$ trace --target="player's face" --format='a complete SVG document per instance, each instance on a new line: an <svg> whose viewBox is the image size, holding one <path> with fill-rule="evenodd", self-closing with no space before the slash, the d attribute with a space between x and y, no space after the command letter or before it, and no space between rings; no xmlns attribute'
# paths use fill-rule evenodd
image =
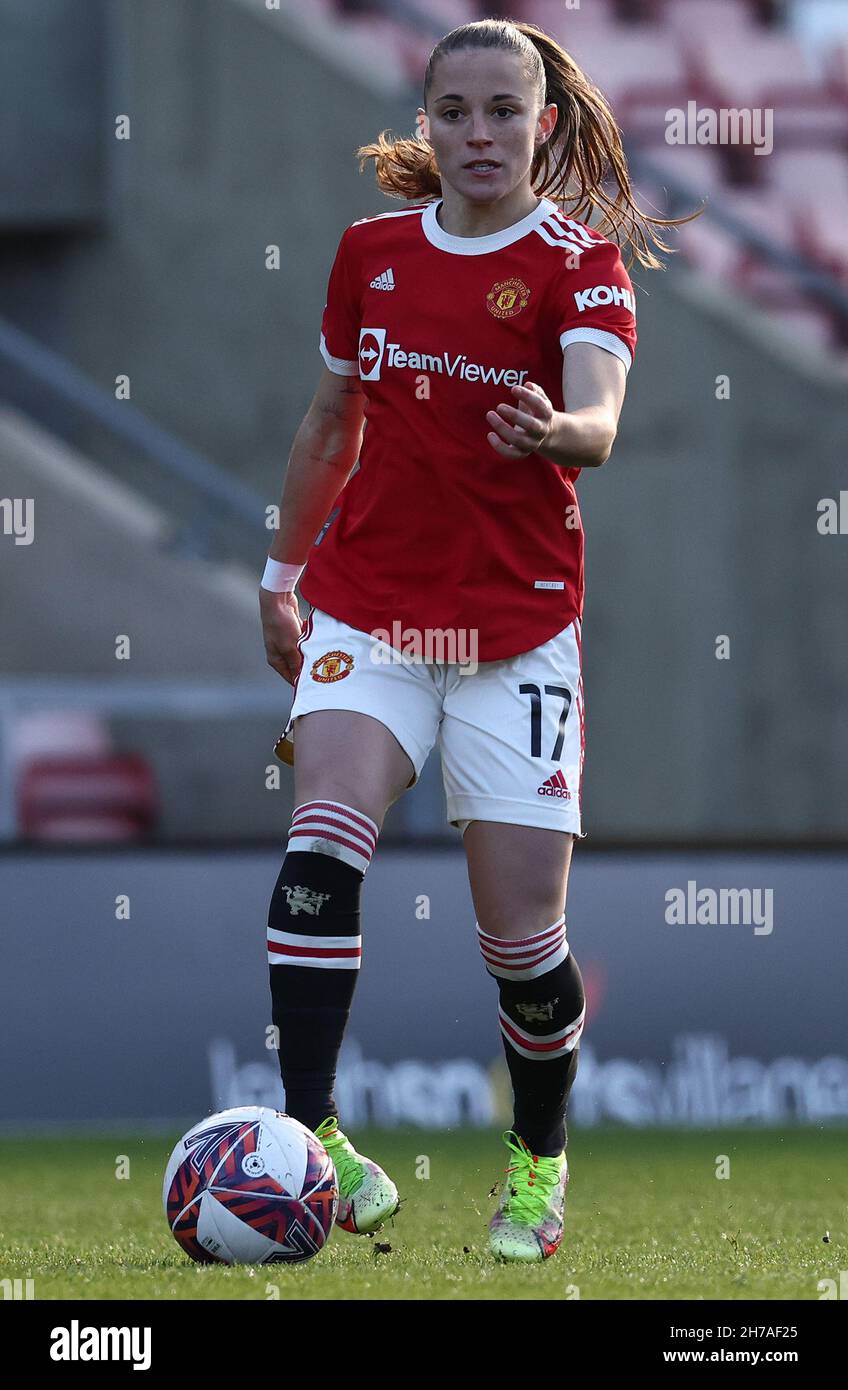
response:
<svg viewBox="0 0 848 1390"><path fill-rule="evenodd" d="M529 189L531 165L538 142L550 135L556 120L557 106L539 107L537 89L524 72L519 56L497 50L465 49L443 55L436 65L428 99L427 113L420 112L422 133L432 144L442 179L464 197L478 203L491 203L512 193L525 182ZM484 160L495 166L487 169L471 167Z"/></svg>

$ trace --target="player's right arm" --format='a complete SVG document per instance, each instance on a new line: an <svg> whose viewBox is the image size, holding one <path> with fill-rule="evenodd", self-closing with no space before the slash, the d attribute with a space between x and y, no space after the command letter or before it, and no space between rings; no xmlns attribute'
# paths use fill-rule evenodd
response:
<svg viewBox="0 0 848 1390"><path fill-rule="evenodd" d="M365 397L358 376L338 374L325 367L311 404L297 432L291 450L280 503L280 524L269 552L271 558L287 564L303 565L319 530L358 460L363 430ZM268 664L292 684L303 660L296 646L302 627L295 593L275 594L260 587L260 606L264 641Z"/></svg>

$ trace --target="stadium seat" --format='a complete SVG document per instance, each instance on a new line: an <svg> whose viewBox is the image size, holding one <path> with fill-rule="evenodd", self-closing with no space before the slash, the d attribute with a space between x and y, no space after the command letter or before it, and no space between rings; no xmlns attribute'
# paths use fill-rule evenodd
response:
<svg viewBox="0 0 848 1390"><path fill-rule="evenodd" d="M722 104L729 107L746 108L762 103L766 95L788 89L815 97L819 89L819 76L805 47L788 33L751 29L745 31L744 42L729 43L726 33L712 31L681 35L693 71L721 98Z"/></svg>
<svg viewBox="0 0 848 1390"><path fill-rule="evenodd" d="M827 312L810 305L799 303L782 307L769 307L768 312L770 320L783 336L804 344L824 350L833 349L834 339L832 321Z"/></svg>
<svg viewBox="0 0 848 1390"><path fill-rule="evenodd" d="M821 79L807 50L794 38L786 33L753 28L742 30L744 41L729 43L726 34L711 32L681 37L691 73L713 97L707 104L717 109L773 113L756 117L761 122L772 120L771 146L815 140L840 140L842 131L848 136L848 108L822 89ZM766 179L767 154L757 155L754 144L723 144L722 149L729 178L738 183L759 183Z"/></svg>
<svg viewBox="0 0 848 1390"><path fill-rule="evenodd" d="M768 237L777 245L789 251L796 249L793 214L785 201L770 188L746 189L725 188L722 197L723 204L727 211L753 229Z"/></svg>
<svg viewBox="0 0 848 1390"><path fill-rule="evenodd" d="M759 309L768 313L778 332L821 349L835 349L833 314L804 298L790 272L768 261L760 252L745 245L712 217L709 198L714 197L718 206L789 251L810 251L799 240L797 209L781 190L738 190L723 184L721 165L716 152L702 147L663 147L644 150L660 177L640 175L636 184L641 205L662 215L679 215L690 210L682 199L670 200L660 182L663 169L709 200L702 216L665 234L665 239L677 250L680 262L714 282L719 290L744 293ZM824 186L819 181L828 171L824 163L810 174L810 188ZM838 244L838 228L846 224L847 215L833 219L834 239ZM783 174L788 181L793 175L788 155ZM837 166L848 180L848 168L842 171L842 162L837 156Z"/></svg>
<svg viewBox="0 0 848 1390"><path fill-rule="evenodd" d="M739 289L772 315L775 323L785 328L793 322L805 340L822 346L834 342L834 316L828 309L804 297L792 272L767 259L752 247L741 251L739 262L734 271L734 279ZM748 191L732 190L726 198L727 208L741 221L761 232L781 248L797 254L803 250L798 241L797 222L792 210L781 196L772 190L757 189Z"/></svg>
<svg viewBox="0 0 848 1390"><path fill-rule="evenodd" d="M740 41L746 30L754 27L755 19L747 0L683 0L664 0L659 9L658 19L675 33L685 38L697 42L700 35L713 33L722 34L726 43Z"/></svg>
<svg viewBox="0 0 848 1390"><path fill-rule="evenodd" d="M37 710L16 716L11 725L10 738L10 753L12 765L16 767L30 759L47 755L92 754L106 755L112 748L112 739L108 722L99 715L79 710L56 709L52 710Z"/></svg>
<svg viewBox="0 0 848 1390"><path fill-rule="evenodd" d="M713 150L701 147L672 147L664 146L639 150L651 164L650 175L632 160L637 201L645 211L660 217L687 216L706 203L704 212L692 222L664 232L663 237L685 263L716 279L730 279L739 259L739 249L735 239L715 228L710 219L710 200L715 195L720 197L723 189L721 164ZM674 183L691 190L691 197L686 193L674 193ZM664 174L668 175L669 183L662 182Z"/></svg>
<svg viewBox="0 0 848 1390"><path fill-rule="evenodd" d="M19 766L16 781L18 820L22 836L26 839L44 841L125 841L143 838L153 829L158 811L158 798L152 770L143 758L134 754L36 756Z"/></svg>
<svg viewBox="0 0 848 1390"><path fill-rule="evenodd" d="M820 200L826 190L828 198L835 196L840 205L848 191L848 155L829 149L791 150L776 150L768 163L768 171L771 185L791 204L808 204Z"/></svg>
<svg viewBox="0 0 848 1390"><path fill-rule="evenodd" d="M707 149L687 149L662 146L631 152L630 166L635 196L640 207L649 214L660 217L685 216L695 211L721 187L721 171L713 152ZM684 248L684 228L666 230L663 236L684 260L695 260L695 248L688 254ZM650 162L650 172L638 161L641 154Z"/></svg>
<svg viewBox="0 0 848 1390"><path fill-rule="evenodd" d="M660 175L659 181L653 174L645 181L653 190L660 191L662 187L662 174L667 173L670 179L692 190L693 194L700 200L721 192L725 185L723 170L719 154L712 147L662 144L637 147L636 156L642 155ZM673 191L670 196L663 195L662 209L675 205L675 216L679 208L679 200L675 201ZM687 206L688 211L694 210L694 206Z"/></svg>
<svg viewBox="0 0 848 1390"><path fill-rule="evenodd" d="M644 21L665 24L678 12L680 22L685 25L687 12L689 8L689 0L616 0L616 10L619 18L633 22ZM770 23L773 17L767 14L770 3L784 4L784 0L716 0L721 7L733 5L738 12L738 16L723 19L723 23ZM700 0L693 0L697 5Z"/></svg>
<svg viewBox="0 0 848 1390"><path fill-rule="evenodd" d="M832 339L832 321L828 313L800 299L792 277L710 217L711 200L788 250L805 254L836 275L848 276L848 263L840 230L848 223L848 163L838 151L848 147L848 44L830 51L829 79L824 86L811 53L786 29L764 26L762 9L750 0L644 0L628 6L620 0L597 0L569 10L558 0L525 0L520 16L553 34L608 97L636 155L637 187L646 210L663 215L684 215L706 199L706 214L668 235L681 260L725 286L744 291L774 313L775 321L808 341L824 344ZM766 107L774 110L774 153L770 159L756 155L754 145L674 146L663 142L670 108L686 110L692 101L709 109ZM399 20L373 14L337 21L356 38L366 62L390 57L412 82L420 81L434 37ZM437 28L448 29L492 11L469 0L432 0L426 10ZM692 191L692 204L663 185L662 173ZM637 173L640 149L656 167L659 177ZM823 203L819 191L823 186L835 192ZM804 146L816 146L805 167Z"/></svg>
<svg viewBox="0 0 848 1390"><path fill-rule="evenodd" d="M794 216L784 200L768 188L748 189L728 189L724 191L722 202L724 209L739 221L765 237L778 249L795 254L799 253ZM775 276L780 285L785 284L786 274L765 259L755 248L742 246L740 260L740 280L748 284L749 289L762 291Z"/></svg>
<svg viewBox="0 0 848 1390"><path fill-rule="evenodd" d="M785 301L791 284L786 272L772 265L756 249L749 246L713 217L709 203L703 215L680 228L676 243L685 262L714 278L726 289L732 286L744 289L749 293L770 295L778 301ZM777 247L789 251L797 250L794 223L791 213L776 196L759 191L737 190L717 186L715 192L717 207L770 239Z"/></svg>
<svg viewBox="0 0 848 1390"><path fill-rule="evenodd" d="M848 226L848 155L831 149L801 150L776 150L769 164L770 184L793 214L799 245L802 251L834 274L848 282L848 246L844 229Z"/></svg>
<svg viewBox="0 0 848 1390"><path fill-rule="evenodd" d="M680 228L675 234L668 237L669 243L679 249L680 257L686 265L714 281L716 285L725 289L734 283L740 260L740 249L738 241L729 233L714 223L707 213Z"/></svg>
<svg viewBox="0 0 848 1390"><path fill-rule="evenodd" d="M784 87L778 91L765 93L763 101L774 108L774 148L809 148L814 146L829 145L834 148L848 148L848 95L842 90L831 88L811 92L807 86L796 89Z"/></svg>
<svg viewBox="0 0 848 1390"><path fill-rule="evenodd" d="M835 42L825 55L825 62L827 75L831 83L844 94L848 92L848 36Z"/></svg>
<svg viewBox="0 0 848 1390"><path fill-rule="evenodd" d="M674 106L683 105L692 92L682 51L675 38L664 30L650 25L633 26L594 24L584 27L575 19L561 27L563 41L576 60L615 105L640 101ZM654 129L661 131L661 124Z"/></svg>
<svg viewBox="0 0 848 1390"><path fill-rule="evenodd" d="M321 0L322 5L329 4L343 18L360 18L366 21L392 18L414 31L419 30L429 39L431 48L442 34L462 25L480 19L488 12L478 0L418 0L417 4L412 0L410 6L425 22L421 24L403 15L401 6L396 7L374 0ZM306 8L302 0L293 0L300 9Z"/></svg>
<svg viewBox="0 0 848 1390"><path fill-rule="evenodd" d="M481 7L475 0L426 0L419 8L433 22L433 32L431 36L431 48L440 36L436 31L440 28L445 33L464 24L469 23L484 17Z"/></svg>
<svg viewBox="0 0 848 1390"><path fill-rule="evenodd" d="M735 238L710 220L706 214L668 237L671 244L678 246L682 262L715 284L716 288L726 294L733 294L739 303L739 290L744 291L746 301L767 314L780 334L823 349L834 347L833 320L827 310L803 299L790 276L759 261L756 275L752 268L755 263L750 256L746 258Z"/></svg>
<svg viewBox="0 0 848 1390"><path fill-rule="evenodd" d="M578 26L588 28L600 25L611 26L617 23L615 0L592 0L591 4L584 4L577 9L567 10L561 0L526 0L520 7L521 18L537 25L568 46L566 40Z"/></svg>

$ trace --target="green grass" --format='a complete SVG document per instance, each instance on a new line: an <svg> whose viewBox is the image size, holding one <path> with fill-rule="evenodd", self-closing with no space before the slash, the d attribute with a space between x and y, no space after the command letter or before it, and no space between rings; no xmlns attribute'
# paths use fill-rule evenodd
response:
<svg viewBox="0 0 848 1390"><path fill-rule="evenodd" d="M357 1132L354 1141L391 1171L405 1200L401 1212L374 1240L336 1231L322 1254L301 1267L229 1268L193 1265L170 1237L159 1198L163 1168L176 1134L158 1138L25 1138L0 1140L0 1278L33 1278L36 1299L266 1299L273 1285L281 1299L729 1299L817 1300L817 1282L847 1268L848 1130L694 1131L603 1130L574 1133L569 1148L571 1172L565 1238L559 1254L539 1267L498 1266L487 1254L486 1227L495 1199L487 1194L504 1170L508 1152L494 1133ZM716 1180L716 1157L730 1156L730 1180ZM116 1157L130 1157L130 1179L116 1180ZM430 1179L416 1179L416 1158L429 1156Z"/></svg>

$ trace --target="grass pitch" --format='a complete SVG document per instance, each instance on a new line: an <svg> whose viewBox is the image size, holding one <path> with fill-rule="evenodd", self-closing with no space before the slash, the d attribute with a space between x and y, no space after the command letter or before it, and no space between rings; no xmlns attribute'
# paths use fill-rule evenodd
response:
<svg viewBox="0 0 848 1390"><path fill-rule="evenodd" d="M848 1268L848 1130L650 1131L608 1129L573 1133L569 1146L570 1170L565 1240L557 1256L535 1268L496 1265L487 1252L487 1224L507 1161L507 1150L495 1133L356 1132L355 1143L390 1171L405 1201L400 1213L374 1238L350 1236L337 1229L320 1256L301 1266L227 1268L193 1265L170 1237L161 1206L161 1175L178 1132L160 1137L8 1138L0 1141L0 1279L33 1279L35 1299L147 1299L468 1300L819 1299L818 1282ZM722 1154L730 1160L729 1178L715 1177ZM129 1178L117 1178L123 1156L129 1159Z"/></svg>

